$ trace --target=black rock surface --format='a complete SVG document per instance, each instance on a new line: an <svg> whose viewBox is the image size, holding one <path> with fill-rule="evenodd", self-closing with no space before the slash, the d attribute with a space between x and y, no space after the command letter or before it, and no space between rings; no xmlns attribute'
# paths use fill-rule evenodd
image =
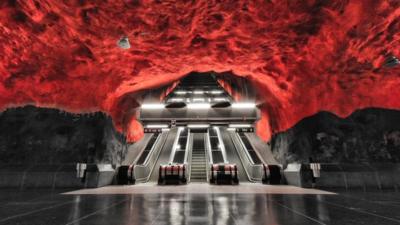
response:
<svg viewBox="0 0 400 225"><path fill-rule="evenodd" d="M5 164L49 164L72 163L82 162L89 163L108 163L115 164L121 162L127 151L127 146L125 137L116 131L113 125L111 118L100 112L85 114L76 114L68 113L56 109L40 108L32 106L24 106L26 107L12 108L0 113L0 163Z"/></svg>
<svg viewBox="0 0 400 225"><path fill-rule="evenodd" d="M369 108L356 111L346 118L340 118L333 114L328 112L322 112L304 119L287 131L278 134L273 137L269 143L276 159L283 164L298 162L308 163L310 161L325 163L365 163L400 162L400 111L396 110L373 108Z"/></svg>

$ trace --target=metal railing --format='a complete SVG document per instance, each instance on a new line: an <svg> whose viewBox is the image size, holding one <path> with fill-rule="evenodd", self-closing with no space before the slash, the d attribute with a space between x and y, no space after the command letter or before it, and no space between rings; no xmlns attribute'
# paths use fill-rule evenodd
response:
<svg viewBox="0 0 400 225"><path fill-rule="evenodd" d="M245 146L245 145L236 132L231 131L227 131L232 140L236 150L241 160L246 173L250 181L255 182L262 182L263 172L263 164L254 164L254 163Z"/></svg>
<svg viewBox="0 0 400 225"><path fill-rule="evenodd" d="M144 163L140 165L134 165L134 177L137 182L146 182L150 178L152 170L154 166L165 143L169 133L169 131L164 131L157 139L152 148Z"/></svg>

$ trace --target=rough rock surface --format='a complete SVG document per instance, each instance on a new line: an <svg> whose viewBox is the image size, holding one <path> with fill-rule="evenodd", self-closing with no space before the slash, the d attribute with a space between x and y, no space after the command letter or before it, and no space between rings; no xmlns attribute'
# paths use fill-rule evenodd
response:
<svg viewBox="0 0 400 225"><path fill-rule="evenodd" d="M274 133L288 129L302 119L321 111L330 111L344 118L358 108L373 107L400 109L400 90L399 67L384 67L385 58L400 55L400 0L257 0L253 1L237 0L201 0L197 1L145 0L75 0L67 1L45 0L2 0L0 6L0 108L29 104L57 108L74 112L102 111L112 116L115 124L119 130L129 133L140 127L132 118L131 109L138 106L134 96L138 91L173 82L191 71L230 71L251 80L260 93L263 116L258 129L259 135L266 140ZM131 48L125 49L118 47L117 42L123 37L128 37ZM140 135L127 135L133 140L140 137Z"/></svg>
<svg viewBox="0 0 400 225"><path fill-rule="evenodd" d="M9 109L0 114L0 163L5 164L24 164L28 165L37 164L52 164L84 162L93 163L108 163L115 164L121 162L126 153L127 149L126 141L123 135L117 132L113 126L111 118L103 113L79 114L73 114L54 109L39 108L31 106Z"/></svg>
<svg viewBox="0 0 400 225"><path fill-rule="evenodd" d="M329 163L354 163L367 162L371 163L392 162L400 163L400 111L374 108L358 110L346 118L342 119L328 112L322 112L304 119L289 130L275 135L271 140L270 145L274 155L279 162L284 164L296 162L308 163L311 157L314 162Z"/></svg>

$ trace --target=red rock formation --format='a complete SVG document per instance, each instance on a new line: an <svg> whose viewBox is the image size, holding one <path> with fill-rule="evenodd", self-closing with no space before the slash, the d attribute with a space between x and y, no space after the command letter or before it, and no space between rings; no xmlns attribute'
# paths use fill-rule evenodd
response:
<svg viewBox="0 0 400 225"><path fill-rule="evenodd" d="M266 140L272 133L289 128L301 119L323 109L345 117L358 108L373 106L400 109L399 67L382 68L385 57L392 55L399 56L400 2L396 0L337 0L331 1L309 0L264 0L246 1L230 0L224 1L210 0L194 1L96 0L92 1L78 0L65 1L53 0L0 0L0 108L33 103L39 106L51 106L75 112L101 110L110 114L118 128L126 131L136 126L130 125L132 109L139 104L135 101L130 101L138 91L173 82L191 71L231 71L239 76L245 76L253 82L263 99L263 117L259 125L259 134ZM131 48L126 50L117 47L117 41L125 35L130 39Z"/></svg>

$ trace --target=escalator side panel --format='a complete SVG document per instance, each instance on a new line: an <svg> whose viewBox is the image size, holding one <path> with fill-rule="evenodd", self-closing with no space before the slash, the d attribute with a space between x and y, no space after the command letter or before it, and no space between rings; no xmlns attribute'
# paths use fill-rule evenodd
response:
<svg viewBox="0 0 400 225"><path fill-rule="evenodd" d="M124 165L131 165L141 153L142 151L148 143L153 135L152 133L145 133L143 138L137 142L133 144L128 147L128 152L124 160L121 164Z"/></svg>
<svg viewBox="0 0 400 225"><path fill-rule="evenodd" d="M266 145L268 144L264 142L254 133L245 133L246 136L253 146L254 151L256 151L260 157L261 157L263 162L267 164L275 165L279 164L276 160L271 150L270 146Z"/></svg>
<svg viewBox="0 0 400 225"><path fill-rule="evenodd" d="M156 162L153 167L151 175L149 181L153 182L157 182L159 177L159 168L160 164L165 164L169 162L169 159L171 154L175 139L177 134L178 128L172 128L168 134L166 141L162 148L158 158Z"/></svg>
<svg viewBox="0 0 400 225"><path fill-rule="evenodd" d="M230 137L228 132L224 129L220 129L221 137L225 146L226 153L227 159L229 163L234 163L237 165L239 181L244 182L249 181L249 179L244 168L237 151Z"/></svg>

